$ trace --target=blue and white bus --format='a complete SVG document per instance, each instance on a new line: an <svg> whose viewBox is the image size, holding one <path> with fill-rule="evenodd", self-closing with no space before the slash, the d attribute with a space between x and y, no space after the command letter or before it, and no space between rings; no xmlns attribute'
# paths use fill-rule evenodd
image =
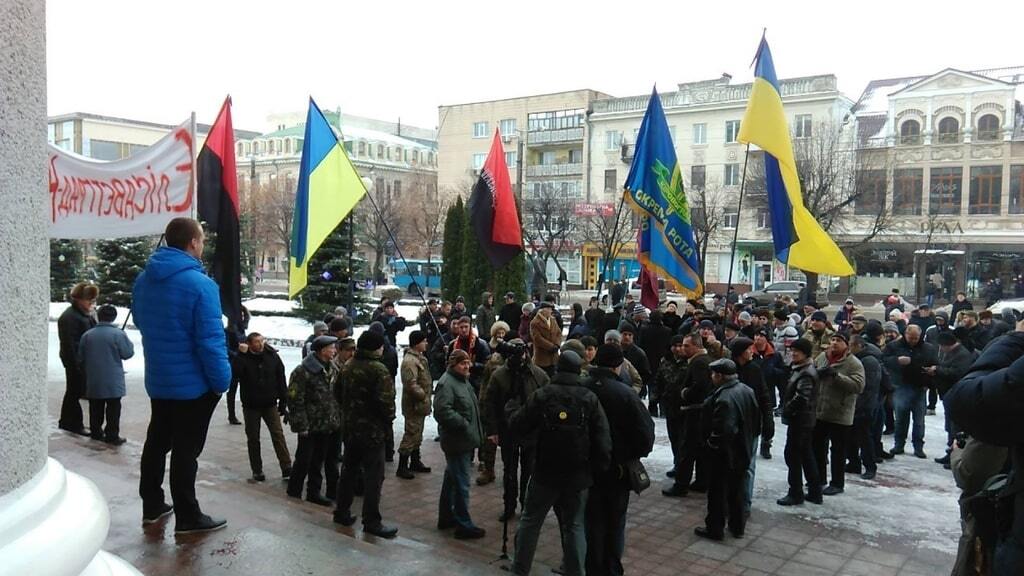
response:
<svg viewBox="0 0 1024 576"><path fill-rule="evenodd" d="M401 259L392 258L388 264L391 283L413 294L417 293L417 285L426 293L434 293L439 292L441 285L442 260L430 258L429 266L427 259L406 259L409 269L407 270Z"/></svg>

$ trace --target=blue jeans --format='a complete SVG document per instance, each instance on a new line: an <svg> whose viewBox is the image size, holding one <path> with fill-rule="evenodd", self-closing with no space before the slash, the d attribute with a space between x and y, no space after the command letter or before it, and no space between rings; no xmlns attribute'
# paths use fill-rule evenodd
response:
<svg viewBox="0 0 1024 576"><path fill-rule="evenodd" d="M560 490L542 485L534 477L530 480L523 513L520 519L515 538L514 554L512 573L520 576L529 575L543 523L549 510L554 507L557 515L562 524L563 573L567 576L581 576L585 573L584 568L587 551L587 544L584 526L584 516L588 494L588 490L584 489L578 491Z"/></svg>
<svg viewBox="0 0 1024 576"><path fill-rule="evenodd" d="M755 480L756 464L758 458L759 436L755 436L753 440L753 447L750 463L746 473L745 482L744 511L749 514L751 507Z"/></svg>
<svg viewBox="0 0 1024 576"><path fill-rule="evenodd" d="M912 442L915 449L923 449L925 426L924 422L927 399L927 388L922 388L909 385L900 385L895 388L893 395L895 418L895 447L901 448L905 445L911 417L913 418Z"/></svg>
<svg viewBox="0 0 1024 576"><path fill-rule="evenodd" d="M466 529L475 528L469 514L470 473L472 452L450 454L445 452L446 464L440 496L438 522L445 523L449 520L454 520L458 526Z"/></svg>

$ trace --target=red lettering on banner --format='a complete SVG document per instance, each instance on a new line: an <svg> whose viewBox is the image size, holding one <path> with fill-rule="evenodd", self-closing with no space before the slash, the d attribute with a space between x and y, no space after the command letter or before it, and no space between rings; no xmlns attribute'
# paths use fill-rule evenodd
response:
<svg viewBox="0 0 1024 576"><path fill-rule="evenodd" d="M188 154L189 162L177 165L175 169L180 172L191 172L193 168L192 159L194 158L192 138L188 131L183 128L178 128L174 133L175 140L182 142L188 150ZM193 179L189 178L186 199L180 204L168 207L175 212L183 212L191 208L193 193Z"/></svg>

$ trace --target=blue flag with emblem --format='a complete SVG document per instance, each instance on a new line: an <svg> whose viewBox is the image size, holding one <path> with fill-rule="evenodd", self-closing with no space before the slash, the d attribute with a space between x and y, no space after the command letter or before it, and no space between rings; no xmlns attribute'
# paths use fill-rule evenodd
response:
<svg viewBox="0 0 1024 576"><path fill-rule="evenodd" d="M637 258L642 264L662 278L675 284L679 292L695 298L704 294L699 274L699 255L693 232L691 216L671 135L657 91L654 88L637 137L633 161L626 181L624 193L632 208L641 218L637 247Z"/></svg>

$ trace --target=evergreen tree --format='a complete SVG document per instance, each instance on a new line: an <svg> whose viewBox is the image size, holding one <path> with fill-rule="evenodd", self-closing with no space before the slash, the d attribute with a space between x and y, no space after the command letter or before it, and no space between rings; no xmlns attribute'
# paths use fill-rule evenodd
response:
<svg viewBox="0 0 1024 576"><path fill-rule="evenodd" d="M463 269L462 258L464 238L464 231L467 227L467 219L465 207L460 196L449 208L446 215L442 251L442 258L443 262L441 278L442 294L444 300L454 301L461 289L461 277Z"/></svg>
<svg viewBox="0 0 1024 576"><path fill-rule="evenodd" d="M476 308L481 304L480 298L482 292L490 289L493 284L494 269L481 248L475 232L468 224L463 231L462 260L462 268L460 289L459 293L464 297L467 310L474 313ZM469 221L468 209L465 213L466 222Z"/></svg>
<svg viewBox="0 0 1024 576"><path fill-rule="evenodd" d="M75 240L60 239L58 240L50 240L50 300L54 302L62 302L67 301L70 290L76 283L82 280L83 269L83 250L80 242Z"/></svg>
<svg viewBox="0 0 1024 576"><path fill-rule="evenodd" d="M494 277L493 284L496 303L502 298L505 293L510 291L516 294L517 302L525 302L527 294L526 291L526 259L524 253L520 253L504 266L494 272Z"/></svg>
<svg viewBox="0 0 1024 576"><path fill-rule="evenodd" d="M353 270L348 271L349 248L349 227L353 218L349 217L342 221L326 239L307 264L307 286L299 295L300 306L299 314L308 320L313 321L321 320L338 305L349 307L349 296L352 286L351 278L360 278L365 263L359 258L353 257ZM362 301L357 290L352 296L355 309ZM356 319L357 311L349 308L349 315Z"/></svg>
<svg viewBox="0 0 1024 576"><path fill-rule="evenodd" d="M154 243L152 237L134 237L99 241L95 245L96 261L95 269L97 284L100 291L100 300L104 303L127 307L131 305L132 290L136 279L143 269L154 247Z"/></svg>

